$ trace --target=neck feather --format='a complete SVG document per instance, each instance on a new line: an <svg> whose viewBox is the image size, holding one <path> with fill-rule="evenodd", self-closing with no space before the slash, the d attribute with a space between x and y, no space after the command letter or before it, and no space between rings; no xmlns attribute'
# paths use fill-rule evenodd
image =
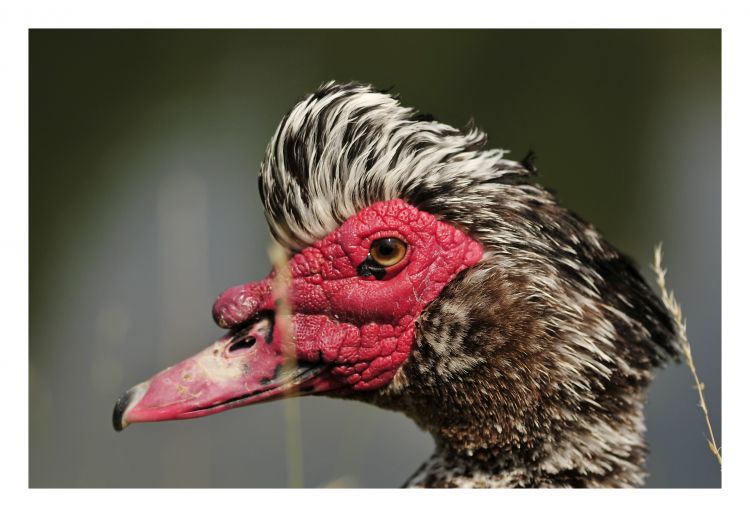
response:
<svg viewBox="0 0 750 517"><path fill-rule="evenodd" d="M550 434L548 439L511 447L498 435L493 438L490 433L482 433L475 442L466 438L457 440L439 435L435 436L437 446L435 452L407 481L404 486L432 488L449 487L480 488L540 488L629 487L642 485L645 477L643 467L646 450L643 440L642 415L639 407L620 428L603 418L591 418L590 426L581 421L576 426L562 426ZM501 424L485 422L484 429L490 429Z"/></svg>
<svg viewBox="0 0 750 517"><path fill-rule="evenodd" d="M367 397L370 402L405 413L435 438L436 451L408 482L407 486L585 487L613 487L636 486L643 483L645 453L643 414L644 391L651 378L651 367L659 361L651 340L652 333L617 306L597 297L584 297L564 284L545 281L541 275L520 276L507 273L521 269L490 264L466 271L444 289L437 302L427 307L417 323L417 339L411 356L388 387Z"/></svg>

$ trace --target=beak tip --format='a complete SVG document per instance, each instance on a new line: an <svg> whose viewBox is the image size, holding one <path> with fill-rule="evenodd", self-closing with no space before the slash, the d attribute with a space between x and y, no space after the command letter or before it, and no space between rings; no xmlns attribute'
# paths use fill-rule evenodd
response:
<svg viewBox="0 0 750 517"><path fill-rule="evenodd" d="M120 432L126 428L127 426L128 428L129 423L125 421L113 421L113 426L116 432Z"/></svg>
<svg viewBox="0 0 750 517"><path fill-rule="evenodd" d="M115 431L120 432L129 424L124 418L124 414L128 407L132 398L132 390L128 390L117 401L113 410L112 421Z"/></svg>
<svg viewBox="0 0 750 517"><path fill-rule="evenodd" d="M115 431L119 432L125 429L130 423L126 418L126 414L131 407L136 405L143 397L149 386L149 382L147 381L136 386L123 393L116 403L113 411L112 422Z"/></svg>

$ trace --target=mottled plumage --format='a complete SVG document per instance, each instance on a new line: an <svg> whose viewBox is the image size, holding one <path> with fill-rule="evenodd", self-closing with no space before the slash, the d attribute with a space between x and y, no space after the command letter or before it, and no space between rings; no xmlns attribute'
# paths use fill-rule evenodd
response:
<svg viewBox="0 0 750 517"><path fill-rule="evenodd" d="M270 228L278 241L293 251L324 236L350 216L374 202L398 198L465 230L485 247L483 262L461 273L424 312L418 320L414 351L389 386L375 392L360 392L356 396L380 406L404 412L435 437L437 452L408 482L412 486L632 486L644 482L643 404L652 369L675 355L673 321L630 260L605 241L592 226L559 205L548 191L535 182L533 166L505 159L503 150L485 150L486 135L474 127L461 131L436 121L422 120L414 110L400 106L397 100L366 85L329 83L299 103L281 122L262 166L259 184Z"/></svg>
<svg viewBox="0 0 750 517"><path fill-rule="evenodd" d="M621 487L643 483L645 455L643 405L652 370L676 354L673 320L630 260L605 241L592 226L558 204L551 194L536 182L532 154L518 162L506 159L503 149L485 150L486 134L473 127L461 131L401 106L395 97L366 85L330 83L300 101L281 121L261 166L259 186L270 230L289 255L288 273L230 288L215 301L214 318L230 332L207 349L128 391L116 405L113 421L118 431L133 422L197 417L290 394L320 394L357 399L405 413L436 439L436 453L407 481L407 486L442 487ZM374 260L379 252L389 258L399 252L392 262Z"/></svg>

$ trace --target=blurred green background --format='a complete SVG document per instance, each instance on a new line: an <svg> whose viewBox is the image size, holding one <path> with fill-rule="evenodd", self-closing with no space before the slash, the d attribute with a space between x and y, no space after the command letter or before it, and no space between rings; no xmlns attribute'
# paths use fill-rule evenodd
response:
<svg viewBox="0 0 750 517"><path fill-rule="evenodd" d="M472 118L490 135L490 145L512 150L511 158L521 159L529 148L536 150L543 183L557 191L561 202L595 224L611 242L637 259L648 279L653 245L663 240L669 281L682 304L716 430L721 438L720 161L721 32L710 30L30 30L30 487L279 487L288 485L284 402L260 405L196 420L139 425L117 435L109 423L113 404L123 390L202 348L221 335L209 314L215 296L228 286L260 278L268 272L268 236L255 181L265 147L282 115L303 95L328 79L365 81L400 93L403 103L458 127ZM354 402L309 397L300 400L305 486L397 487L431 454L432 440L405 417ZM675 364L657 373L646 410L650 449L648 487L719 487L720 471L706 446L704 425L687 367Z"/></svg>

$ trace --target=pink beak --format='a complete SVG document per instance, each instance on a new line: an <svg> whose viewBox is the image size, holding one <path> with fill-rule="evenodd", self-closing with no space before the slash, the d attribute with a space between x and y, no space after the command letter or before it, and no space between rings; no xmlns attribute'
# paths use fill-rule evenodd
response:
<svg viewBox="0 0 750 517"><path fill-rule="evenodd" d="M137 385L123 394L117 402L113 414L113 427L119 432L131 423L179 419L195 418L254 403L305 393L329 390L325 376L321 377L324 366L299 363L284 353L279 329L274 327L274 313L261 312L201 352L157 374L149 380Z"/></svg>

